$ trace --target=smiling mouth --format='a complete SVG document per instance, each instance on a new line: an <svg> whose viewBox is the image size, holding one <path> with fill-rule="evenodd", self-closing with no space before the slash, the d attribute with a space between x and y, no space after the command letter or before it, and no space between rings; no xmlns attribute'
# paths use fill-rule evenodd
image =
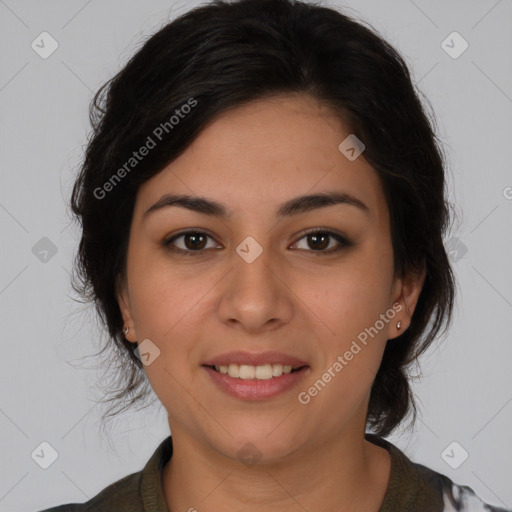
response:
<svg viewBox="0 0 512 512"><path fill-rule="evenodd" d="M253 365L246 365L230 364L228 365L204 365L219 373L230 376L230 377L245 380L268 380L274 378L280 377L285 374L294 373L308 367L304 366L294 368L290 365L274 364L267 364L255 366Z"/></svg>

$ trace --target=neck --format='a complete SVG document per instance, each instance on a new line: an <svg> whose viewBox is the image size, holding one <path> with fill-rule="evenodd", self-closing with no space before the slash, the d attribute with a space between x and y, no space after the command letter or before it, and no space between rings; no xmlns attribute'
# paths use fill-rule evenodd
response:
<svg viewBox="0 0 512 512"><path fill-rule="evenodd" d="M203 512L221 510L243 510L248 512L265 510L269 512L320 510L328 512L378 512L384 498L390 476L390 459L388 451L365 440L364 432L347 432L325 439L322 444L313 441L308 445L302 445L301 449L278 460L262 460L251 466L245 466L237 460L221 454L206 443L198 442L187 430L173 424L173 454L163 471L164 493L170 512L196 510Z"/></svg>

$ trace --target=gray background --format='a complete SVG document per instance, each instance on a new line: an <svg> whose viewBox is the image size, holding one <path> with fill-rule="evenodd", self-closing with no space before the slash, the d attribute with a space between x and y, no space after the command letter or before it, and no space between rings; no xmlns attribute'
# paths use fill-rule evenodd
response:
<svg viewBox="0 0 512 512"><path fill-rule="evenodd" d="M94 316L74 301L68 275L79 235L66 214L66 204L88 130L88 104L94 91L126 62L143 40L167 21L198 2L132 1L0 1L1 67L0 71L1 147L0 225L1 229L0 300L2 360L0 414L0 511L33 511L62 503L85 501L119 478L141 469L160 441L169 434L165 412L159 404L143 412L127 412L111 424L108 438L99 432L101 409L95 402L103 394L92 387L102 374L94 368L94 358L80 359L98 350L100 336ZM461 221L452 228L450 246L460 289L452 330L422 358L421 377L414 385L421 413L414 430L388 438L415 460L473 488L484 500L512 508L511 470L512 450L512 342L512 240L511 233L512 188L512 2L508 0L457 1L395 0L354 0L324 4L348 7L346 12L369 22L403 53L416 81L432 103L449 159L451 200L456 203ZM30 455L45 440L60 454L48 469L42 469ZM58 42L58 50L43 60L30 45L45 30ZM455 30L470 44L457 59L448 55L440 44ZM454 440L470 455L456 470L450 467L441 454ZM452 461L460 457L461 447L449 452ZM456 52L461 41L448 41Z"/></svg>

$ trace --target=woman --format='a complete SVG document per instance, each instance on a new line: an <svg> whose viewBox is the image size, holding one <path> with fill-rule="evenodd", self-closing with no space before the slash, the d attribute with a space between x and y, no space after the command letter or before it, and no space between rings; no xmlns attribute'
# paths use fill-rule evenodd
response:
<svg viewBox="0 0 512 512"><path fill-rule="evenodd" d="M415 408L405 370L450 323L454 297L454 279L442 240L450 219L441 149L413 85L406 65L395 50L370 29L331 9L285 0L244 0L231 3L213 2L176 19L150 38L119 74L99 91L94 101L93 134L72 197L72 208L84 227L77 260L77 290L94 301L114 342L125 357L124 391L117 396L143 399L147 381L168 412L171 435L160 445L143 470L114 483L85 504L63 505L50 511L138 511L301 510L385 512L408 511L501 510L484 504L470 488L459 486L445 476L413 462L385 439Z"/></svg>

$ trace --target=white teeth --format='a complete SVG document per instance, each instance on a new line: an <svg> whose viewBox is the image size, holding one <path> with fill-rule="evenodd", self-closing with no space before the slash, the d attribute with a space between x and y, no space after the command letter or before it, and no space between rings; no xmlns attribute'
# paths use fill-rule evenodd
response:
<svg viewBox="0 0 512 512"><path fill-rule="evenodd" d="M256 368L253 366L244 365L240 365L239 368L239 378L244 379L253 379L255 378Z"/></svg>
<svg viewBox="0 0 512 512"><path fill-rule="evenodd" d="M280 376L283 372L283 365L279 364L275 364L277 365L272 365L272 376L277 377L275 376Z"/></svg>
<svg viewBox="0 0 512 512"><path fill-rule="evenodd" d="M266 364L257 366L247 365L229 364L231 365L216 365L214 369L222 374L227 374L231 377L246 380L256 379L259 380L267 380L275 377L279 377L284 374L289 374L293 370L291 365L274 364L276 365Z"/></svg>
<svg viewBox="0 0 512 512"><path fill-rule="evenodd" d="M256 379L263 380L267 380L272 378L273 376L273 372L272 365L268 364L260 366L257 366L255 370L255 375Z"/></svg>

